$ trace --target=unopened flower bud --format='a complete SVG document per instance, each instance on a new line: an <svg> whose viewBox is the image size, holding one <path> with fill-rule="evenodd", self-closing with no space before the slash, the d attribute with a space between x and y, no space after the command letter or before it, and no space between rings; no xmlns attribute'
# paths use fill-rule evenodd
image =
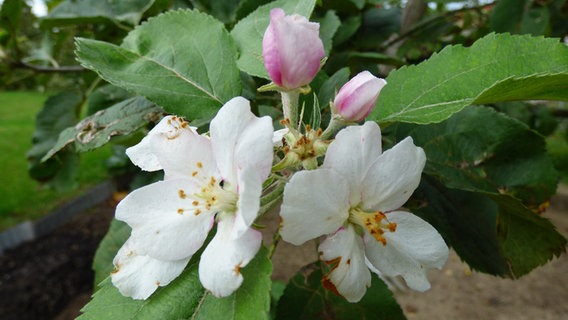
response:
<svg viewBox="0 0 568 320"><path fill-rule="evenodd" d="M345 121L361 121L371 112L375 105L380 92L386 83L385 79L377 78L367 71L363 71L354 77L341 88L335 98L333 105L334 113L339 114Z"/></svg>
<svg viewBox="0 0 568 320"><path fill-rule="evenodd" d="M263 37L263 56L265 66L272 81L279 86L289 90L298 88L309 84L314 78L320 67L320 61L325 55L324 49L322 41L319 37L319 24L310 22L304 17L296 14L292 15L285 15L285 13L281 8L276 8L270 11L270 23Z"/></svg>

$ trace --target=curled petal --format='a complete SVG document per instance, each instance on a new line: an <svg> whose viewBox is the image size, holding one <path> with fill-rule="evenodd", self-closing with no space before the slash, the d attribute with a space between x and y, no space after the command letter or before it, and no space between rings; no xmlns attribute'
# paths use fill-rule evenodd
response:
<svg viewBox="0 0 568 320"><path fill-rule="evenodd" d="M347 228L342 228L334 234L328 237L319 247L321 259L325 261L332 266L332 270L329 274L325 276L323 282L325 287L334 291L342 296L350 302L358 302L364 295L367 289L371 284L371 275L366 264L364 247L361 237L356 234L352 226L350 224Z"/></svg>
<svg viewBox="0 0 568 320"><path fill-rule="evenodd" d="M347 220L349 207L348 198L348 186L342 176L330 169L319 169L311 171L302 171L295 174L285 187L282 206L280 212L282 220L281 236L284 240L293 244L298 245L322 235L334 233Z"/></svg>
<svg viewBox="0 0 568 320"><path fill-rule="evenodd" d="M448 257L448 248L441 236L431 225L418 217L408 212L396 211L386 214L389 221L398 225L394 232L385 232L383 235L386 240L386 246L378 242L366 232L364 236L366 255L370 263L383 274L389 277L402 276L410 288L419 291L424 291L430 289L430 284L427 278L427 270L435 268L441 269Z"/></svg>
<svg viewBox="0 0 568 320"><path fill-rule="evenodd" d="M131 193L119 203L116 209L116 219L127 222L132 229L131 238L134 246L139 254L146 255L156 259L167 260L178 260L186 258L194 254L203 244L208 233L212 226L214 218L213 212L198 212L192 203L195 199L191 197L196 190L196 186L191 185L187 179L176 179L174 180L160 181L136 190Z"/></svg>
<svg viewBox="0 0 568 320"><path fill-rule="evenodd" d="M260 248L262 237L261 233L255 230L250 229L237 239L231 239L231 235L234 222L232 217L227 216L219 221L216 234L203 253L199 265L199 275L202 285L213 293L217 297L225 297L231 294L240 287L243 277L240 270L248 264L254 257Z"/></svg>
<svg viewBox="0 0 568 320"><path fill-rule="evenodd" d="M176 138L168 138L167 135L156 135L150 136L150 142L152 145L153 154L156 154L159 162L164 171L164 180L179 178L194 179L204 179L217 174L212 151L211 141L206 137L187 130Z"/></svg>
<svg viewBox="0 0 568 320"><path fill-rule="evenodd" d="M415 146L411 137L408 137L390 149L384 152L372 165L367 172L365 178L362 183L362 204L364 209L370 211L379 211L386 212L398 209L408 200L414 191L419 186L422 171L426 161L426 157L422 148Z"/></svg>
<svg viewBox="0 0 568 320"><path fill-rule="evenodd" d="M162 170L163 166L160 160L161 154L155 151L154 148L156 144L152 141L154 137L164 137L165 142L170 141L169 145L183 145L187 143L187 138L196 134L195 129L187 125L187 123L181 118L174 116L166 116L149 132L147 136L142 139L138 144L127 149L126 153L133 163L145 171L155 171ZM173 147L169 148L169 154L179 150Z"/></svg>
<svg viewBox="0 0 568 320"><path fill-rule="evenodd" d="M118 288L122 295L130 297L134 299L147 299L159 286L165 286L181 274L191 257L184 259L173 261L164 261L138 254L132 246L132 240L128 239L118 252L113 261L115 268L111 275L112 283Z"/></svg>
<svg viewBox="0 0 568 320"><path fill-rule="evenodd" d="M341 173L346 179L349 184L350 196L350 204L357 205L361 200L361 181L363 180L368 169L376 160L381 154L381 134L379 126L374 122L367 122L361 126L350 126L340 131L337 135L335 140L330 144L326 154L323 167L327 168L331 168Z"/></svg>

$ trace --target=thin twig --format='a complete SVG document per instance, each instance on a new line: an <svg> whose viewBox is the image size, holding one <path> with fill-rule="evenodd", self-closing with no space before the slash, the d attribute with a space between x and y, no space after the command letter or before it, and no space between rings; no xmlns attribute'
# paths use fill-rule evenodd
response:
<svg viewBox="0 0 568 320"><path fill-rule="evenodd" d="M479 10L491 6L495 4L495 2L490 3L472 7L466 7L459 9L446 12L423 21L417 24L410 28L406 31L401 33L398 37L394 38L383 44L379 47L379 51L382 51L396 43L405 39L406 38L419 31L426 26L440 19L448 17L463 12L471 10Z"/></svg>
<svg viewBox="0 0 568 320"><path fill-rule="evenodd" d="M35 65L27 63L20 61L11 63L11 67L15 68L19 68L28 69L38 73L64 73L83 72L88 70L81 66L70 66L48 67Z"/></svg>

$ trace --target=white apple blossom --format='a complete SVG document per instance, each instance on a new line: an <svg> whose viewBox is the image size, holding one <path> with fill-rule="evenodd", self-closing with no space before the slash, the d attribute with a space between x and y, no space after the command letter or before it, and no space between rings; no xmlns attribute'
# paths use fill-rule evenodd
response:
<svg viewBox="0 0 568 320"><path fill-rule="evenodd" d="M430 286L425 272L431 268L441 268L447 259L448 249L443 239L431 225L411 213L400 209L418 186L426 158L423 150L415 145L410 137L405 139L386 152L382 152L380 128L373 122L367 122L362 126L350 126L338 133L335 140L329 145L323 165L319 169L297 172L286 186L281 211L282 222L281 235L284 240L297 245L323 235L329 235L319 246L320 258L332 265L332 270L323 279L324 286L341 295L351 302L357 302L362 298L371 282L370 269L388 277L402 276L410 288L420 291L427 290Z"/></svg>
<svg viewBox="0 0 568 320"><path fill-rule="evenodd" d="M165 286L181 273L194 253L201 248L210 230L217 220L217 232L202 254L199 265L200 282L217 297L228 296L239 287L243 280L240 270L254 257L261 244L261 233L250 228L258 213L263 182L269 175L272 163L273 133L272 121L269 117L257 118L250 110L249 101L238 96L226 103L210 123L210 138L199 134L179 117L169 116L156 125L139 144L128 149L127 154L134 163L146 171L164 170L164 180L146 186L134 191L119 203L116 210L116 218L126 222L132 229L131 235L114 259L115 269L112 275L112 281L122 294L137 299L146 299L160 286Z"/></svg>

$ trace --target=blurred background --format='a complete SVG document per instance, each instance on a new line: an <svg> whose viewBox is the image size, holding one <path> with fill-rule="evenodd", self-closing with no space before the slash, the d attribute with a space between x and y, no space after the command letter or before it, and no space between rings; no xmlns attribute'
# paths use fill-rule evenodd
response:
<svg viewBox="0 0 568 320"><path fill-rule="evenodd" d="M93 288L93 274L90 266L98 244L107 231L116 204L129 190L160 178L159 174L145 174L138 171L124 155L125 148L136 143L144 134L146 128L135 128L127 135L81 150L69 145L45 162L40 161L57 142L60 132L79 123L82 119L131 96L129 92L106 83L93 72L79 66L74 57L74 37L91 38L118 44L136 25L159 13L178 8L196 8L214 15L230 30L238 20L269 0L242 1L244 9L238 12L227 1L169 0L99 1L95 0L5 0L0 2L0 193L0 319L72 319L88 300ZM419 63L449 45L469 45L491 32L504 32L556 38L568 43L568 0L437 1L357 0L323 0L316 8L312 18L316 21L332 20L339 25L333 39L334 48L325 67L335 71L348 64L352 74L368 68L385 77L392 69ZM397 297L409 319L527 319L537 317L544 319L568 318L568 281L565 275L568 265L566 254L518 281L500 279L473 272L454 253L445 269L431 276L433 290L424 294L412 293L400 288ZM551 218L563 236L568 236L568 107L565 102L523 101L496 104L491 107L524 123L546 138L547 150L559 174L559 189L543 216ZM280 270L275 271L275 278L286 281L296 269L312 259L310 247L290 260L285 243L278 251ZM334 10L332 16L323 7Z"/></svg>

